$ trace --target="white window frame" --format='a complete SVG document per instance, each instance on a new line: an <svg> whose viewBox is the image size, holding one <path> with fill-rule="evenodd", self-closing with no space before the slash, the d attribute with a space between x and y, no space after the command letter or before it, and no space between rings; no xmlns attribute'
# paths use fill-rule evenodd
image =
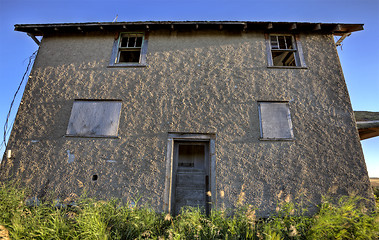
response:
<svg viewBox="0 0 379 240"><path fill-rule="evenodd" d="M294 140L294 136L293 129L291 114L289 102L287 101L258 101L259 122L260 126L260 140L282 140L286 141L287 140L289 141ZM286 119L288 122L288 127L289 135L288 137L276 136L269 136L265 135L264 129L267 128L262 125L265 120L262 115L262 104L282 104L286 106L287 110Z"/></svg>
<svg viewBox="0 0 379 240"><path fill-rule="evenodd" d="M268 67L273 68L307 68L306 64L305 63L303 53L302 46L299 35L287 34L265 34L265 38L266 44L267 53ZM274 65L272 53L274 51L293 52L295 60L296 66L278 66ZM291 37L292 39L292 43L293 49L273 49L271 43L271 36L276 37L282 36L287 37Z"/></svg>
<svg viewBox="0 0 379 240"><path fill-rule="evenodd" d="M141 32L121 32L115 41L114 40L111 57L108 67L142 67L146 66L146 58L148 43L148 37L147 33ZM142 42L141 47L135 47L137 48L129 47L121 47L122 38L126 35L143 35L142 38ZM121 52L123 51L127 51L129 49L140 49L140 51L139 62L119 62Z"/></svg>

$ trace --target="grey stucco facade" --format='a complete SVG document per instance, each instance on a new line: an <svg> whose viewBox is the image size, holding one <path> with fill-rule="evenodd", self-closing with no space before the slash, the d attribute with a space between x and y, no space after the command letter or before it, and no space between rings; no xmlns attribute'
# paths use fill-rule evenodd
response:
<svg viewBox="0 0 379 240"><path fill-rule="evenodd" d="M217 30L200 30L149 30L145 67L109 67L116 32L104 31L57 33L44 35L20 105L7 148L12 151L11 159L4 156L0 172L2 182L15 177L31 188L40 196L52 195L63 199L73 194L80 195L85 188L91 196L102 198L118 197L126 201L141 198L140 203L145 203L160 211L165 211L170 200L170 161L169 134L195 134L212 137L213 158L211 163L212 207L233 207L239 204L251 204L261 210L263 215L272 212L279 201L305 199L311 209L320 202L323 195L335 196L358 194L367 199L372 199L371 189L352 109L332 33L304 32L297 33L301 42L303 59L307 67L283 68L268 67L267 49L264 30L239 31ZM105 100L117 100L122 102L117 138L65 136L73 104L76 99ZM259 101L283 101L288 103L293 129L293 140L262 140L258 106Z"/></svg>

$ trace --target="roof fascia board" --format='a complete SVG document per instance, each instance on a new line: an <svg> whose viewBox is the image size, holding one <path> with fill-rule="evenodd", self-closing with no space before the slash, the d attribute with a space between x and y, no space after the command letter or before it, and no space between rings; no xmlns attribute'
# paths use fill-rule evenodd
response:
<svg viewBox="0 0 379 240"><path fill-rule="evenodd" d="M328 23L291 22L264 22L242 21L146 21L142 22L99 22L77 23L63 23L41 24L15 24L15 31L26 32L38 36L42 36L47 33L56 32L80 32L103 31L121 31L128 28L136 28L146 29L147 24L150 29L167 29L169 30L173 28L177 29L192 26L200 26L199 29L215 29L222 25L230 27L235 27L241 31L258 30L269 32L311 32L330 33L335 35L342 36L347 33L363 30L363 24Z"/></svg>

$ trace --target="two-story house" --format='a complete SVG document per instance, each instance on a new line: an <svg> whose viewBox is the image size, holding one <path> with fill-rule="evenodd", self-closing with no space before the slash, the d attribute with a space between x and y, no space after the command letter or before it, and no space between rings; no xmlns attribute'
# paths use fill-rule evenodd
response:
<svg viewBox="0 0 379 240"><path fill-rule="evenodd" d="M19 179L40 197L50 194L63 199L71 194L80 194L85 188L90 195L102 198L115 197L132 201L137 198L159 211L178 213L182 206L201 206L208 212L212 208L234 207L241 203L255 205L263 216L275 211L278 202L302 200L312 211L324 195L337 196L355 194L372 200L369 180L350 101L333 36L344 36L363 29L363 24L280 22L210 21L169 21L164 22L67 23L63 24L27 24L15 25L15 30L26 33L36 40L34 36L43 36L17 115L1 167L1 180Z"/></svg>

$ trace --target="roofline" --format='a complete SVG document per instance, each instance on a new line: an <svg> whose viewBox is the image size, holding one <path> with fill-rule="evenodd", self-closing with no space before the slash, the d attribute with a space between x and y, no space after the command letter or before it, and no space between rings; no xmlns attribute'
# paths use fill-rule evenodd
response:
<svg viewBox="0 0 379 240"><path fill-rule="evenodd" d="M98 22L76 23L60 23L38 24L15 24L15 31L25 32L37 36L42 36L47 34L63 32L73 32L110 31L131 31L142 30L146 31L153 30L160 30L164 29L171 30L210 30L215 29L222 30L222 29L246 31L257 31L257 30L269 32L312 32L327 33L341 36L347 33L363 30L363 24L331 23L290 22L272 22L250 21L139 21L135 22Z"/></svg>
<svg viewBox="0 0 379 240"><path fill-rule="evenodd" d="M360 139L361 140L363 140L379 136L379 120L374 120L376 121L357 121L357 128L359 133Z"/></svg>
<svg viewBox="0 0 379 240"><path fill-rule="evenodd" d="M376 120L372 121L358 121L356 122L357 126L358 129L373 128L379 128L379 120Z"/></svg>

